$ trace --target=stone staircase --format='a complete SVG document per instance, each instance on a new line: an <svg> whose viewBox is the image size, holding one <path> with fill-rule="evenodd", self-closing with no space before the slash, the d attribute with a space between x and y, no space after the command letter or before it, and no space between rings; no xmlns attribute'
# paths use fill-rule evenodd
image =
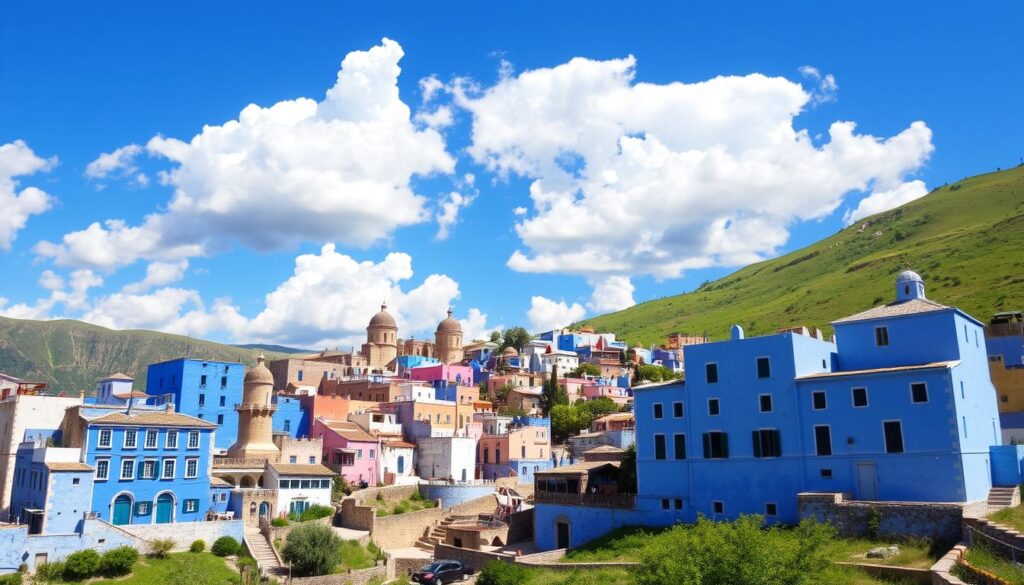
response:
<svg viewBox="0 0 1024 585"><path fill-rule="evenodd" d="M447 527L453 523L456 519L455 515L448 514L437 524L430 526L424 531L424 535L419 538L415 544L415 547L433 554L435 545L444 541L447 533Z"/></svg>
<svg viewBox="0 0 1024 585"><path fill-rule="evenodd" d="M246 527L244 535L244 543L253 557L257 562L259 568L262 574L276 576L287 575L287 568L282 565L277 555L270 544L258 528L252 527Z"/></svg>
<svg viewBox="0 0 1024 585"><path fill-rule="evenodd" d="M1011 487L992 487L987 500L988 510L990 513L1004 508L1016 506L1020 504L1020 489L1018 485Z"/></svg>

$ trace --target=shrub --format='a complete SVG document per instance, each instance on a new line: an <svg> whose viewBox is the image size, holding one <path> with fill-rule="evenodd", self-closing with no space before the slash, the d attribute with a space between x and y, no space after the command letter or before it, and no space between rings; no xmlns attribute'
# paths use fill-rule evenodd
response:
<svg viewBox="0 0 1024 585"><path fill-rule="evenodd" d="M272 526L277 527L284 527L289 525L289 519L286 517L279 517L273 518L270 522Z"/></svg>
<svg viewBox="0 0 1024 585"><path fill-rule="evenodd" d="M53 583L60 582L63 577L65 567L63 562L50 562L37 565L33 581L45 583Z"/></svg>
<svg viewBox="0 0 1024 585"><path fill-rule="evenodd" d="M872 540L876 540L879 538L881 525L882 515L880 511L874 507L868 509L867 519L866 536Z"/></svg>
<svg viewBox="0 0 1024 585"><path fill-rule="evenodd" d="M529 570L520 564L494 560L486 564L481 571L477 583L479 585L520 585L526 582L529 576Z"/></svg>
<svg viewBox="0 0 1024 585"><path fill-rule="evenodd" d="M201 539L196 539L198 540L193 541L190 546L189 551L193 553L200 553L204 551L206 547L205 541Z"/></svg>
<svg viewBox="0 0 1024 585"><path fill-rule="evenodd" d="M64 562L64 566L63 577L65 580L78 581L86 579L96 574L99 567L100 560L100 556L94 549L84 549L73 553L66 558Z"/></svg>
<svg viewBox="0 0 1024 585"><path fill-rule="evenodd" d="M252 557L247 555L243 555L238 557L237 564L240 570L246 570L246 569L254 571L258 569L258 565L257 561Z"/></svg>
<svg viewBox="0 0 1024 585"><path fill-rule="evenodd" d="M0 576L0 585L22 585L23 581L21 572L12 574Z"/></svg>
<svg viewBox="0 0 1024 585"><path fill-rule="evenodd" d="M298 576L309 576L330 574L339 561L338 553L341 540L330 527L319 524L305 524L297 527L288 534L281 556L284 561L291 564L294 573Z"/></svg>
<svg viewBox="0 0 1024 585"><path fill-rule="evenodd" d="M110 550L104 553L101 558L99 564L98 572L105 577L116 577L129 574L132 570L133 566L139 557L139 553L135 548L128 546L122 546Z"/></svg>
<svg viewBox="0 0 1024 585"><path fill-rule="evenodd" d="M239 542L230 536L223 536L218 538L211 547L211 552L215 555L221 557L236 555L239 553L241 546Z"/></svg>
<svg viewBox="0 0 1024 585"><path fill-rule="evenodd" d="M299 514L290 514L288 517L296 521L304 522L318 519L334 515L335 511L334 507L323 505L313 505L308 507Z"/></svg>
<svg viewBox="0 0 1024 585"><path fill-rule="evenodd" d="M150 544L148 553L150 557L161 559L166 558L169 554L171 550L173 550L176 544L172 539L155 539L150 542Z"/></svg>

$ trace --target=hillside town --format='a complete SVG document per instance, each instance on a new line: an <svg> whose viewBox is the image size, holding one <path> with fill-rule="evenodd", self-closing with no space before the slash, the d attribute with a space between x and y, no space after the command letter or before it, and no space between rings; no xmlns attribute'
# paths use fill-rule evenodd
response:
<svg viewBox="0 0 1024 585"><path fill-rule="evenodd" d="M639 526L651 528L760 515L767 524L794 525L806 519L833 523L845 537L872 532L958 543L965 531L1000 531L986 516L1019 505L1024 461L1024 326L1020 312L997 312L989 323L928 298L923 278L910 270L896 276L891 302L831 321L831 336L817 326L794 325L769 336L746 337L742 323L712 335L671 334L660 347L631 347L613 333L578 327L527 334L510 329L487 340L466 340L450 309L430 340L403 338L385 303L369 320L362 348L232 364L190 355L148 366L143 392L133 376L117 371L76 393L53 391L44 384L0 374L0 573L34 573L79 551L133 547L144 553L158 541L175 550L231 538L254 558L259 576L285 581L293 575L280 549L289 532L309 522L319 523L380 553L364 579L354 571L351 583L402 579L434 561L478 568L492 561L543 565L614 531ZM1007 529L1006 542L1021 539Z"/></svg>

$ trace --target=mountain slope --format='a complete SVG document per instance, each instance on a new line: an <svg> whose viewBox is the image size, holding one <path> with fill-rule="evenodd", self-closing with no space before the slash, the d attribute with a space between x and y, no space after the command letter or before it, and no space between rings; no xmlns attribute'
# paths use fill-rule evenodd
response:
<svg viewBox="0 0 1024 585"><path fill-rule="evenodd" d="M1024 309L1024 166L1009 170L977 176L937 189L924 197L896 209L867 218L811 246L774 259L754 264L688 293L645 302L625 310L585 320L581 324L612 332L631 343L664 343L669 332L707 333L713 340L726 338L731 324L741 323L749 334L767 334L785 326L808 325L830 330L830 321L893 300L895 275L908 267L923 275L928 298L965 310L983 322L996 310Z"/></svg>
<svg viewBox="0 0 1024 585"><path fill-rule="evenodd" d="M135 376L137 389L145 389L146 368L149 364L184 356L187 348L189 357L251 364L260 352L260 348L242 348L152 331L135 330L117 331L73 320L38 321L0 318L0 371L26 380L47 382L56 391L75 393L82 389L91 394L98 378L120 371ZM277 352L265 352L268 358L285 355Z"/></svg>

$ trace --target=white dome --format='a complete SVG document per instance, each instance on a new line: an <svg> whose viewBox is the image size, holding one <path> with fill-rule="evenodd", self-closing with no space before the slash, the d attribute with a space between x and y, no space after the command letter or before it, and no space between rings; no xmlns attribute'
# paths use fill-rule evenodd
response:
<svg viewBox="0 0 1024 585"><path fill-rule="evenodd" d="M919 274L911 270L905 270L898 275L897 279L897 283L912 282L923 282L923 280Z"/></svg>

